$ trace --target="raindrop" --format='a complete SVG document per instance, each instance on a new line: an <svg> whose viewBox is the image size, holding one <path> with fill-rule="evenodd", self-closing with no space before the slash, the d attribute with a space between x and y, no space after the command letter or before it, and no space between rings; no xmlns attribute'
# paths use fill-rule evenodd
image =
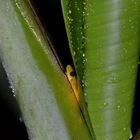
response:
<svg viewBox="0 0 140 140"><path fill-rule="evenodd" d="M81 8L77 8L77 11L81 10L79 9Z"/></svg>
<svg viewBox="0 0 140 140"><path fill-rule="evenodd" d="M106 106L107 104L107 102L104 102L103 105Z"/></svg>
<svg viewBox="0 0 140 140"><path fill-rule="evenodd" d="M23 121L22 117L19 117L19 121L22 122L23 122Z"/></svg>
<svg viewBox="0 0 140 140"><path fill-rule="evenodd" d="M14 22L14 25L17 26L17 22Z"/></svg>
<svg viewBox="0 0 140 140"><path fill-rule="evenodd" d="M117 109L120 109L120 105L119 106L118 104Z"/></svg>
<svg viewBox="0 0 140 140"><path fill-rule="evenodd" d="M83 53L82 56L85 57L85 53Z"/></svg>
<svg viewBox="0 0 140 140"><path fill-rule="evenodd" d="M8 1L6 4L6 11L9 11L10 6Z"/></svg>
<svg viewBox="0 0 140 140"><path fill-rule="evenodd" d="M86 5L86 2L84 0L83 5Z"/></svg>
<svg viewBox="0 0 140 140"><path fill-rule="evenodd" d="M81 30L80 34L83 35L83 32Z"/></svg>
<svg viewBox="0 0 140 140"><path fill-rule="evenodd" d="M126 7L124 10L124 12L127 12L128 11Z"/></svg>
<svg viewBox="0 0 140 140"><path fill-rule="evenodd" d="M131 18L130 20L129 18L129 22L132 22Z"/></svg>
<svg viewBox="0 0 140 140"><path fill-rule="evenodd" d="M114 76L113 76L109 78L108 81L110 83L115 83L117 80L118 79Z"/></svg>
<svg viewBox="0 0 140 140"><path fill-rule="evenodd" d="M89 13L87 13L87 16L89 16Z"/></svg>
<svg viewBox="0 0 140 140"><path fill-rule="evenodd" d="M126 108L124 108L123 110L124 114L126 112Z"/></svg>
<svg viewBox="0 0 140 140"><path fill-rule="evenodd" d="M124 48L124 52L127 53L128 52L126 48Z"/></svg>
<svg viewBox="0 0 140 140"><path fill-rule="evenodd" d="M76 54L75 50L73 53L74 57Z"/></svg>
<svg viewBox="0 0 140 140"><path fill-rule="evenodd" d="M85 12L83 10L83 15L85 15Z"/></svg>
<svg viewBox="0 0 140 140"><path fill-rule="evenodd" d="M12 89L13 96L15 97L15 91L13 86L11 85L8 87Z"/></svg>
<svg viewBox="0 0 140 140"><path fill-rule="evenodd" d="M134 29L134 26L131 26L131 29Z"/></svg>
<svg viewBox="0 0 140 140"><path fill-rule="evenodd" d="M86 63L86 59L83 59L83 63L85 64Z"/></svg>
<svg viewBox="0 0 140 140"><path fill-rule="evenodd" d="M122 93L125 93L127 91L124 89L122 89Z"/></svg>
<svg viewBox="0 0 140 140"><path fill-rule="evenodd" d="M126 131L126 127L125 128L124 126L123 131Z"/></svg>
<svg viewBox="0 0 140 140"><path fill-rule="evenodd" d="M87 82L85 82L85 87L87 87Z"/></svg>
<svg viewBox="0 0 140 140"><path fill-rule="evenodd" d="M73 13L71 12L73 11L69 10L69 14Z"/></svg>
<svg viewBox="0 0 140 140"><path fill-rule="evenodd" d="M132 65L132 69L136 68L134 67L136 66Z"/></svg>
<svg viewBox="0 0 140 140"><path fill-rule="evenodd" d="M84 89L85 85L84 84L81 85Z"/></svg>

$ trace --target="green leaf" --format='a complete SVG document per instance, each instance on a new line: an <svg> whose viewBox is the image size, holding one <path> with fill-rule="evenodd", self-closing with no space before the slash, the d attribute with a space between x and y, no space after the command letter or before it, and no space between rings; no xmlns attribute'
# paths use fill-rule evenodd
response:
<svg viewBox="0 0 140 140"><path fill-rule="evenodd" d="M0 18L3 20L0 20L0 58L15 92L15 96L18 102L24 120L31 140L53 140L51 139L59 140L71 140L73 139L78 140L79 138L82 140L91 140L90 132L89 133L84 119L72 91L68 81L65 75L61 70L56 59L50 49L47 36L44 36L41 26L38 19L35 14L32 10L28 0L0 0Z"/></svg>
<svg viewBox="0 0 140 140"><path fill-rule="evenodd" d="M92 135L93 139L95 139L95 137L91 123L89 118L89 114L88 114L86 106L87 106L85 101L84 96L82 92L82 90L84 83L83 84L84 80L83 74L84 75L85 64L83 59L84 53L85 40L83 37L83 31L82 27L84 26L83 20L83 16L81 14L83 8L82 1L80 0L76 1L70 0L61 0L62 6L64 17L65 22L66 26L67 34L69 41L70 48L74 62L75 67L77 75L77 79L81 86L80 88L79 86L80 97L79 101L80 107L84 115L90 131Z"/></svg>
<svg viewBox="0 0 140 140"><path fill-rule="evenodd" d="M62 0L62 3L67 32L70 46L77 73L80 79L82 84L84 83L83 89L85 96L87 104L90 117L95 133L97 140L128 140L130 133L131 116L132 112L136 78L138 61L139 52L140 20L140 4L139 0L108 0L104 1L94 0Z"/></svg>
<svg viewBox="0 0 140 140"><path fill-rule="evenodd" d="M62 6L64 17L65 22L66 26L67 34L69 41L70 48L72 53L72 58L73 56L76 71L78 76L78 80L80 80L80 84L82 85L83 84L84 66L85 68L83 57L84 57L85 47L85 42L83 26L84 26L84 22L82 12L83 14L83 4L82 0L61 0L62 2Z"/></svg>

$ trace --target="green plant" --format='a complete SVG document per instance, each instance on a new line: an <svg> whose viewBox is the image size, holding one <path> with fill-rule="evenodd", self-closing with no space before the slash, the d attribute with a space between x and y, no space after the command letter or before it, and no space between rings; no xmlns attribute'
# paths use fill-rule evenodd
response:
<svg viewBox="0 0 140 140"><path fill-rule="evenodd" d="M42 30L41 25L32 8L28 0L23 1L19 0L12 1L8 0L0 1L0 15L2 20L0 20L0 57L3 65L7 73L10 82L15 92L15 96L18 102L19 106L21 110L22 116L27 128L30 139L35 140L50 140L55 139L59 140L63 139L67 140L76 139L80 136L83 140L87 139L91 139L90 133L89 133L81 112L79 108L72 90L68 81L65 75L60 68L56 59L49 46L50 45L49 38L44 35Z"/></svg>
<svg viewBox="0 0 140 140"><path fill-rule="evenodd" d="M70 48L77 76L77 80L79 84L80 93L79 102L75 98L74 93L64 71L61 67L62 63L59 61L60 57L54 50L52 41L42 25L30 0L20 1L22 0L6 0L4 1L0 0L0 16L2 20L0 20L0 58L15 92L15 96L17 100L30 137L33 140L74 140L97 140L128 140L130 135L131 119L134 96L134 92L139 54L139 30L140 4L139 0L108 0L104 1L94 0L61 0L65 24ZM51 4L55 4L54 0Z"/></svg>
<svg viewBox="0 0 140 140"><path fill-rule="evenodd" d="M87 104L87 107L97 140L128 140L130 136L131 123L131 119L133 104L134 95L139 53L140 19L140 2L137 0L129 1L131 0L115 0L102 1L96 0L62 0L63 9L65 20L68 37L72 55L78 77L82 86L83 92L85 96Z"/></svg>

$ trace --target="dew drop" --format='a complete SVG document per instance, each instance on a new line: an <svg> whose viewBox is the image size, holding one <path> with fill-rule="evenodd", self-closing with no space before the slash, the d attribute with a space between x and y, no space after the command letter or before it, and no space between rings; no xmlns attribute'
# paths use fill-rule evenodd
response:
<svg viewBox="0 0 140 140"><path fill-rule="evenodd" d="M128 52L126 48L124 48L124 52L127 53Z"/></svg>
<svg viewBox="0 0 140 140"><path fill-rule="evenodd" d="M83 63L84 65L87 61L86 57L84 60L83 58Z"/></svg>
<svg viewBox="0 0 140 140"><path fill-rule="evenodd" d="M130 20L129 18L129 22L132 22L131 18Z"/></svg>
<svg viewBox="0 0 140 140"><path fill-rule="evenodd" d="M136 66L132 65L132 69L136 68L134 67Z"/></svg>
<svg viewBox="0 0 140 140"><path fill-rule="evenodd" d="M71 10L68 11L70 15L72 12Z"/></svg>
<svg viewBox="0 0 140 140"><path fill-rule="evenodd" d="M84 52L82 56L85 57L85 53Z"/></svg>
<svg viewBox="0 0 140 140"><path fill-rule="evenodd" d="M134 26L130 26L132 30L133 28L134 30Z"/></svg>
<svg viewBox="0 0 140 140"><path fill-rule="evenodd" d="M86 81L85 84L86 89L88 86Z"/></svg>
<svg viewBox="0 0 140 140"><path fill-rule="evenodd" d="M86 85L83 84L80 86L84 87Z"/></svg>
<svg viewBox="0 0 140 140"><path fill-rule="evenodd" d="M74 57L76 54L75 50L73 53Z"/></svg>
<svg viewBox="0 0 140 140"><path fill-rule="evenodd" d="M22 117L19 117L19 121L22 122L23 122L23 121Z"/></svg>
<svg viewBox="0 0 140 140"><path fill-rule="evenodd" d="M122 89L122 93L125 93L127 91L124 89Z"/></svg>
<svg viewBox="0 0 140 140"><path fill-rule="evenodd" d="M15 96L15 91L13 86L11 85L8 87L11 88L14 98Z"/></svg>
<svg viewBox="0 0 140 140"><path fill-rule="evenodd" d="M124 10L124 12L127 12L128 11L126 7Z"/></svg>
<svg viewBox="0 0 140 140"><path fill-rule="evenodd" d="M6 4L6 11L9 11L10 5L8 1Z"/></svg>
<svg viewBox="0 0 140 140"><path fill-rule="evenodd" d="M107 104L107 102L104 102L103 105L106 106Z"/></svg>
<svg viewBox="0 0 140 140"><path fill-rule="evenodd" d="M126 127L125 128L124 126L123 131L126 131Z"/></svg>
<svg viewBox="0 0 140 140"><path fill-rule="evenodd" d="M83 10L83 15L85 15L85 12Z"/></svg>
<svg viewBox="0 0 140 140"><path fill-rule="evenodd" d="M120 105L119 106L118 104L117 109L120 109Z"/></svg>
<svg viewBox="0 0 140 140"><path fill-rule="evenodd" d="M77 11L80 11L80 8L77 8Z"/></svg>

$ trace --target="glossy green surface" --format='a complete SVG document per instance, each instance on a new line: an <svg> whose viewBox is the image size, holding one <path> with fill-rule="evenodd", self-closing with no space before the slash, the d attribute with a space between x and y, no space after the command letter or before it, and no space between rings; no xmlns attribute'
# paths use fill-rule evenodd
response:
<svg viewBox="0 0 140 140"><path fill-rule="evenodd" d="M19 104L23 118L27 127L30 139L33 140L74 140L79 140L79 138L83 140L91 140L91 137L89 133L86 125L74 95L65 75L61 70L58 64L49 47L48 43L46 39L40 30L41 29L36 22L37 18L33 13L29 4L27 0L4 0L0 0L0 18L3 20L0 20L0 57L7 73L10 81L15 92L15 96Z"/></svg>
<svg viewBox="0 0 140 140"><path fill-rule="evenodd" d="M79 80L81 85L84 83L84 79L83 74L84 76L84 69L85 65L83 58L84 58L85 46L84 30L83 29L84 25L83 16L82 12L83 8L82 0L61 0L62 2L62 8L64 12L63 13L65 18L64 18L66 26L67 34L69 41L70 48L74 62L75 67L78 77Z"/></svg>
<svg viewBox="0 0 140 140"><path fill-rule="evenodd" d="M74 61L75 68L77 75L77 79L81 86L78 88L80 88L81 96L79 97L79 101L80 107L85 117L86 122L90 131L92 134L93 139L95 139L95 135L93 131L93 127L92 127L88 112L87 111L87 105L84 98L84 94L83 91L84 87L84 83L85 77L84 78L85 62L86 62L85 55L85 39L86 39L84 35L84 26L85 26L84 22L83 11L82 13L83 7L82 0L61 0L63 13L66 26L67 36L68 36L71 53Z"/></svg>
<svg viewBox="0 0 140 140"><path fill-rule="evenodd" d="M73 56L76 66L78 75L84 75L79 78L84 77L84 84L83 88L85 95L90 116L97 139L98 140L128 140L130 135L131 113L132 113L134 93L135 89L135 84L137 69L139 50L140 38L139 40L140 18L140 4L139 0L108 0L104 1L94 0L86 0L82 1L76 0L62 0L63 3L64 19L65 17L66 27ZM79 37L80 43L76 41L72 45L73 38L78 39ZM74 22L69 22L69 15L72 15L72 21ZM81 47L82 39L84 37L84 45ZM83 48L83 52L79 51L78 48ZM78 7L82 7L80 12ZM71 5L77 6L77 8L73 7ZM78 35L82 32L82 36ZM80 63L84 61L84 65ZM77 21L82 20L81 23ZM81 67L82 70L77 69Z"/></svg>

